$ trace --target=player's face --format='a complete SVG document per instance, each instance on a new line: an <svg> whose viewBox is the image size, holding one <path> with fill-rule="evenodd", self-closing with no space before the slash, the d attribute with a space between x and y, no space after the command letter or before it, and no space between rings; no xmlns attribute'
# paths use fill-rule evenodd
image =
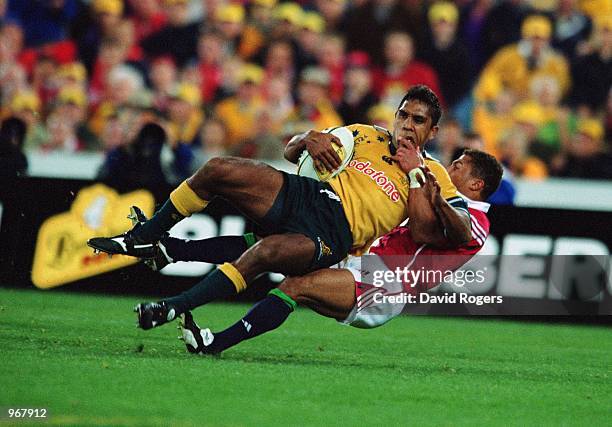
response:
<svg viewBox="0 0 612 427"><path fill-rule="evenodd" d="M447 168L451 180L459 192L464 194L468 193L473 180L471 159L467 155L462 155L461 157L453 161Z"/></svg>
<svg viewBox="0 0 612 427"><path fill-rule="evenodd" d="M393 128L393 143L397 146L400 138L406 139L414 145L423 148L426 142L433 138L437 134L438 126L432 126L432 121L428 106L420 101L414 100L404 101L396 113Z"/></svg>

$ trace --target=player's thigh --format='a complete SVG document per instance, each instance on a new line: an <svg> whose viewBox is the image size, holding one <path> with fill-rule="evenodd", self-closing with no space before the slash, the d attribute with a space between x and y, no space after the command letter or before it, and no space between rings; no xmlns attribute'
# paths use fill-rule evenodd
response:
<svg viewBox="0 0 612 427"><path fill-rule="evenodd" d="M305 274L312 267L316 247L314 241L305 235L293 233L287 233L267 236L260 240L240 256L240 258L233 263L247 281L252 279L261 273L269 271L281 273L287 275L294 275Z"/></svg>
<svg viewBox="0 0 612 427"><path fill-rule="evenodd" d="M262 162L235 157L218 157L212 159L199 169L188 181L189 185L199 194L209 194L213 196L219 196L227 200L246 215L254 220L262 219L268 212L272 206L283 185L284 178L281 172Z"/></svg>
<svg viewBox="0 0 612 427"><path fill-rule="evenodd" d="M347 270L343 269L323 269L315 271L303 276L287 278L279 287L280 289L299 303L307 306L321 314L341 320L346 318L353 308L356 300L355 293L355 284L353 275Z"/></svg>

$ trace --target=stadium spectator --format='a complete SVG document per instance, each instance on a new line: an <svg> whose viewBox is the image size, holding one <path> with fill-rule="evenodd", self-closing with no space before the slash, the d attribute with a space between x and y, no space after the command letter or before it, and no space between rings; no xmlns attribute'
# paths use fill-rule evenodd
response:
<svg viewBox="0 0 612 427"><path fill-rule="evenodd" d="M502 134L499 142L498 157L503 165L513 176L536 180L545 179L548 175L548 167L543 161L529 154L529 138L527 134L519 128L512 128Z"/></svg>
<svg viewBox="0 0 612 427"><path fill-rule="evenodd" d="M413 39L407 32L390 32L385 38L384 46L385 66L374 70L373 79L375 92L383 102L393 105L397 105L408 88L418 84L424 84L431 88L440 99L441 105L445 105L442 97L437 74L429 65L415 59L415 48Z"/></svg>
<svg viewBox="0 0 612 427"><path fill-rule="evenodd" d="M103 39L111 37L113 31L120 20L123 13L123 0L93 0L90 4L89 8L84 9L75 20L72 30L73 37L76 41L78 50L78 56L90 73L93 69L94 63L98 55L98 50Z"/></svg>
<svg viewBox="0 0 612 427"><path fill-rule="evenodd" d="M192 173L194 173L211 158L228 154L226 147L227 130L224 123L213 116L205 121L202 127L201 136L201 147L193 147L193 160L191 167Z"/></svg>
<svg viewBox="0 0 612 427"><path fill-rule="evenodd" d="M104 97L107 90L108 77L111 71L125 62L127 58L127 48L116 38L105 38L101 43L98 56L95 61L92 72L90 81L89 90L92 101L95 105Z"/></svg>
<svg viewBox="0 0 612 427"><path fill-rule="evenodd" d="M471 67L474 73L479 73L488 58L486 54L486 49L482 41L485 24L491 9L494 5L493 0L477 0L466 5L462 8L460 23L460 38L462 38L467 48L469 58Z"/></svg>
<svg viewBox="0 0 612 427"><path fill-rule="evenodd" d="M557 80L548 76L540 76L533 79L530 85L531 101L526 102L534 102L540 107L542 114L542 122L538 129L537 140L535 144L531 148L531 152L536 154L547 162L559 151L562 144L569 139L570 135L576 132L576 116L560 104L560 90Z"/></svg>
<svg viewBox="0 0 612 427"><path fill-rule="evenodd" d="M178 70L172 58L168 56L164 57L158 57L152 61L149 72L149 77L152 93L152 102L154 108L161 112L166 112L169 104L172 91L176 87Z"/></svg>
<svg viewBox="0 0 612 427"><path fill-rule="evenodd" d="M5 186L8 179L26 175L28 167L28 162L26 157L22 151L27 129L25 122L17 117L8 117L0 124L0 180Z"/></svg>
<svg viewBox="0 0 612 427"><path fill-rule="evenodd" d="M162 0L165 10L167 18L167 25L147 37L141 41L141 46L144 50L146 55L150 57L155 57L167 55L172 56L179 67L184 66L188 61L196 56L197 48L197 42L199 31L199 22L190 22L189 10L188 6L189 0Z"/></svg>
<svg viewBox="0 0 612 427"><path fill-rule="evenodd" d="M373 123L367 118L368 110L376 104L377 100L372 88L372 80L369 55L362 51L356 51L351 53L347 56L346 65L346 70L344 78L344 93L341 101L338 107L338 112L345 123Z"/></svg>
<svg viewBox="0 0 612 427"><path fill-rule="evenodd" d="M529 92L529 83L537 76L546 75L556 79L562 95L566 93L570 86L570 78L568 64L565 58L551 48L549 44L552 30L549 19L540 15L531 15L523 23L521 29L522 38L520 42L501 48L487 64L481 75L474 91L477 101L487 101L486 94L486 87L493 84L511 89L518 99L525 99Z"/></svg>
<svg viewBox="0 0 612 427"><path fill-rule="evenodd" d="M343 123L341 118L335 110L328 94L328 89L330 82L330 77L326 70L318 67L308 67L302 71L298 87L297 104L290 116L287 119L285 126L295 130L300 130L304 131L310 129L322 130L329 127L336 126L341 126Z"/></svg>
<svg viewBox="0 0 612 427"><path fill-rule="evenodd" d="M271 36L271 40L289 40L294 41L300 29L300 24L303 18L303 11L300 5L294 2L283 2L276 6L273 14L275 23L272 29Z"/></svg>
<svg viewBox="0 0 612 427"><path fill-rule="evenodd" d="M342 98L344 82L345 62L345 41L340 35L334 34L326 34L322 36L320 48L317 51L318 66L326 69L330 78L330 82L328 87L329 93L329 97L334 105L338 105Z"/></svg>
<svg viewBox="0 0 612 427"><path fill-rule="evenodd" d="M82 63L76 61L60 65L55 76L55 84L58 88L62 88L65 86L77 86L85 90L87 89L87 71Z"/></svg>
<svg viewBox="0 0 612 427"><path fill-rule="evenodd" d="M596 17L595 24L595 32L590 46L591 52L576 59L575 64L572 68L572 77L574 84L570 99L571 103L574 107L586 106L594 112L604 110L608 92L612 86L612 15Z"/></svg>
<svg viewBox="0 0 612 427"><path fill-rule="evenodd" d="M23 147L27 151L35 148L40 140L44 139L45 133L44 124L41 123L41 103L37 94L30 90L19 90L13 97L10 103L8 113L20 119L25 123L27 128L26 135Z"/></svg>
<svg viewBox="0 0 612 427"><path fill-rule="evenodd" d="M170 185L167 181L163 170L160 156L167 137L162 127L154 123L145 123L139 130L135 139L128 143L123 143L110 150L107 154L103 164L98 172L97 179L121 192L127 192L142 188L146 188L156 195L164 194Z"/></svg>
<svg viewBox="0 0 612 427"><path fill-rule="evenodd" d="M251 56L253 52L249 50L252 46L252 40L247 40L243 39L243 33L245 16L245 12L242 5L234 3L222 5L216 10L215 17L215 27L223 37L224 42L223 46L226 55L238 55L242 49L246 56Z"/></svg>
<svg viewBox="0 0 612 427"><path fill-rule="evenodd" d="M513 125L513 121L511 113L516 103L516 98L513 92L508 89L502 89L498 82L491 81L489 86L485 88L483 87L486 99L492 100L488 102L478 102L475 107L473 115L473 129L482 136L485 143L485 151L497 156L498 143L499 137L502 133Z"/></svg>
<svg viewBox="0 0 612 427"><path fill-rule="evenodd" d="M325 26L326 32L339 32L343 30L345 25L345 12L347 8L347 0L314 0L314 5L316 9L321 15L325 21Z"/></svg>
<svg viewBox="0 0 612 427"><path fill-rule="evenodd" d="M118 65L111 70L106 77L104 95L102 100L93 113L89 123L90 128L96 135L100 135L106 119L117 114L131 102L135 102L139 96L146 96L143 77L137 70L127 65Z"/></svg>
<svg viewBox="0 0 612 427"><path fill-rule="evenodd" d="M375 66L383 66L385 62L385 37L390 32L410 32L411 39L416 41L416 47L423 45L426 22L422 18L419 2L409 2L398 0L370 0L358 5L347 14L345 29L345 36L348 44L347 51L362 50L369 54Z"/></svg>
<svg viewBox="0 0 612 427"><path fill-rule="evenodd" d="M496 2L488 12L483 25L480 42L484 49L485 59L485 64L490 59L501 49L506 46L518 42L521 38L521 24L525 19L533 10L528 1L524 0L508 0L504 1Z"/></svg>
<svg viewBox="0 0 612 427"><path fill-rule="evenodd" d="M160 6L158 0L127 0L131 11L129 18L132 22L134 26L134 30L135 42L138 43L150 35L162 29L166 24L167 19Z"/></svg>
<svg viewBox="0 0 612 427"><path fill-rule="evenodd" d="M253 60L260 56L268 41L274 25L273 12L277 0L251 0L246 23L243 30L242 44L239 47L239 54L245 61Z"/></svg>
<svg viewBox="0 0 612 427"><path fill-rule="evenodd" d="M457 7L453 3L444 1L433 4L427 12L431 30L430 35L420 58L434 69L439 80L440 89L449 109L453 110L469 93L472 83L473 76L467 48L457 36L457 29L459 14Z"/></svg>
<svg viewBox="0 0 612 427"><path fill-rule="evenodd" d="M590 18L578 9L578 0L559 0L556 8L553 12L553 29L552 46L560 51L570 63L573 63L575 58L583 48L591 33L592 27L592 23Z"/></svg>
<svg viewBox="0 0 612 427"><path fill-rule="evenodd" d="M225 58L227 57L223 47L224 40L222 34L215 30L210 30L202 33L198 40L198 59L197 66L200 77L200 83L202 99L204 103L208 104L214 101L218 96L218 92L222 82L222 65Z"/></svg>
<svg viewBox="0 0 612 427"><path fill-rule="evenodd" d="M17 22L24 29L25 35L25 45L29 47L37 47L49 43L61 41L67 38L71 24L80 11L82 3L76 0L56 0L43 2L29 1L8 1L7 19Z"/></svg>
<svg viewBox="0 0 612 427"><path fill-rule="evenodd" d="M434 151L437 159L441 162L442 165L448 166L458 157L457 154L462 152L464 147L464 131L459 121L451 117L447 117L440 125L440 128L436 138L435 145L432 151Z"/></svg>
<svg viewBox="0 0 612 427"><path fill-rule="evenodd" d="M590 179L612 179L612 157L606 149L604 145L604 130L600 121L592 118L579 120L578 127L578 131L569 144L563 147L561 154L553 161L553 174L559 176L566 177Z"/></svg>
<svg viewBox="0 0 612 427"><path fill-rule="evenodd" d="M227 129L226 149L230 151L235 149L236 146L254 137L256 130L256 121L258 116L263 109L264 105L261 90L261 86L264 76L263 70L258 66L254 64L244 64L238 72L238 88L236 94L219 102L215 108L214 115L223 122Z"/></svg>
<svg viewBox="0 0 612 427"><path fill-rule="evenodd" d="M102 149L108 160L109 153L127 143L125 127L117 114L111 116L104 122L102 131L100 138Z"/></svg>
<svg viewBox="0 0 612 427"><path fill-rule="evenodd" d="M27 75L25 69L18 62L18 57L21 53L20 36L20 32L19 28L11 24L3 26L0 30L0 86L2 94L2 101L5 106L14 97L17 92L27 90ZM12 31L14 26L17 31Z"/></svg>
<svg viewBox="0 0 612 427"><path fill-rule="evenodd" d="M55 86L56 81L55 76L57 71L58 65L57 61L53 57L42 55L37 58L31 74L30 85L33 91L37 93L42 103L44 108L51 102L57 91L57 88L62 86Z"/></svg>
<svg viewBox="0 0 612 427"><path fill-rule="evenodd" d="M204 120L204 114L201 108L201 97L199 88L193 84L185 83L179 83L173 90L170 95L170 99L168 107L168 127L169 139L173 147L178 144L182 144L188 147L196 147L200 145L200 130Z"/></svg>
<svg viewBox="0 0 612 427"><path fill-rule="evenodd" d="M297 70L295 54L295 51L291 42L283 39L275 40L270 43L265 54L264 67L266 81L276 77L284 79L288 81L293 85L295 82Z"/></svg>
<svg viewBox="0 0 612 427"><path fill-rule="evenodd" d="M539 140L539 133L543 126L545 121L545 117L544 110L541 105L534 101L525 101L514 107L512 113L513 127L518 129L526 135L528 142L527 151L531 154L546 162L551 158L554 153L553 148L547 146Z"/></svg>
<svg viewBox="0 0 612 427"><path fill-rule="evenodd" d="M321 47L322 39L322 34L325 28L325 21L317 12L305 12L301 21L300 22L301 27L296 38L299 47L298 52L298 67L301 69L307 66L315 66L317 63L317 50Z"/></svg>
<svg viewBox="0 0 612 427"><path fill-rule="evenodd" d="M142 49L137 42L135 34L135 28L133 22L127 19L123 19L118 22L111 35L116 38L125 50L126 62L130 62L134 66L144 60L144 54Z"/></svg>
<svg viewBox="0 0 612 427"><path fill-rule="evenodd" d="M55 111L62 120L74 127L79 144L80 149L90 151L97 151L101 149L100 143L96 135L91 131L87 125L87 96L85 91L79 85L71 84L62 87L58 93L56 99Z"/></svg>
<svg viewBox="0 0 612 427"><path fill-rule="evenodd" d="M395 109L386 104L378 103L370 108L367 112L367 123L386 129L390 129L393 127L393 123L395 116Z"/></svg>
<svg viewBox="0 0 612 427"><path fill-rule="evenodd" d="M273 122L272 124L274 132L280 137L283 126L289 115L291 114L295 107L295 103L291 91L291 84L288 79L281 77L273 77L268 80L265 90L265 108L268 113L269 111L270 118Z"/></svg>
<svg viewBox="0 0 612 427"><path fill-rule="evenodd" d="M56 110L47 117L46 124L46 132L44 140L42 140L37 150L45 152L53 152L74 153L82 150L84 147L77 135L76 124L63 118Z"/></svg>
<svg viewBox="0 0 612 427"><path fill-rule="evenodd" d="M284 145L279 137L274 131L275 122L272 113L267 109L261 109L255 119L255 131L253 136L242 143L233 148L231 154L246 158L261 159L271 161L278 161L283 160Z"/></svg>

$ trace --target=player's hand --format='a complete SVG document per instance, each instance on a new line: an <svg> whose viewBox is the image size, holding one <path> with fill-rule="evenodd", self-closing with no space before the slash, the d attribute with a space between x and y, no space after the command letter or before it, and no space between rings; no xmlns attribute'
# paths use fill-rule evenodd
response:
<svg viewBox="0 0 612 427"><path fill-rule="evenodd" d="M431 202L433 206L437 206L443 200L441 196L441 189L438 181L434 174L427 168L423 168L424 173L426 178L425 182L422 186L427 196Z"/></svg>
<svg viewBox="0 0 612 427"><path fill-rule="evenodd" d="M424 161L419 147L414 145L404 138L399 138L398 143L398 148L395 155L390 158L397 162L402 170L406 173L413 169L424 165Z"/></svg>
<svg viewBox="0 0 612 427"><path fill-rule="evenodd" d="M308 152L312 157L315 168L321 172L323 168L330 172L341 166L341 158L333 147L332 143L342 146L340 139L331 133L324 133L311 130L306 135L304 139L305 145Z"/></svg>

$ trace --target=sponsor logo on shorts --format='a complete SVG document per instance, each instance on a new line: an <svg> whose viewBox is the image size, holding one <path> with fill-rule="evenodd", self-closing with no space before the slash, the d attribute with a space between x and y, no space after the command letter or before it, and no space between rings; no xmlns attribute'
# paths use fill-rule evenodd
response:
<svg viewBox="0 0 612 427"><path fill-rule="evenodd" d="M325 189L320 189L320 193L326 194L330 199L335 200L339 202L341 202L340 198L337 194L332 191Z"/></svg>
<svg viewBox="0 0 612 427"><path fill-rule="evenodd" d="M364 162L353 160L349 163L348 167L353 168L371 178L393 202L399 202L400 198L400 193L394 183L386 176L384 172L373 169L370 162Z"/></svg>
<svg viewBox="0 0 612 427"><path fill-rule="evenodd" d="M320 237L317 237L318 242L319 246L319 252L318 259L321 259L322 256L329 256L333 253L330 247L327 245L325 243Z"/></svg>

